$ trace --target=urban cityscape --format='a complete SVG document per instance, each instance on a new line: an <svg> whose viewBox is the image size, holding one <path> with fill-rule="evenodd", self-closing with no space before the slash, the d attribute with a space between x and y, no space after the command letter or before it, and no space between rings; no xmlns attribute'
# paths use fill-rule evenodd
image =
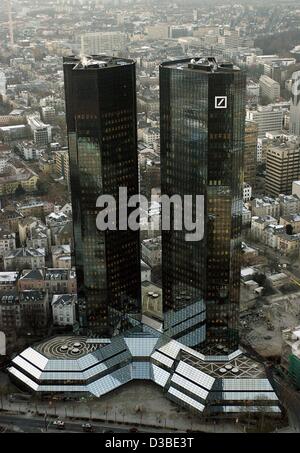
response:
<svg viewBox="0 0 300 453"><path fill-rule="evenodd" d="M108 443L104 447L140 448L137 435L152 436L147 446L191 448L195 433L300 433L300 6L297 1L149 0L1 0L0 5L0 433L102 433Z"/></svg>

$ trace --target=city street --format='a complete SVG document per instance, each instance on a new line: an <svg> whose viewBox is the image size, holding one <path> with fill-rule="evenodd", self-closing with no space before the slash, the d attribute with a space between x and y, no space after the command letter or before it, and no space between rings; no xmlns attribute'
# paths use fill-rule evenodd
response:
<svg viewBox="0 0 300 453"><path fill-rule="evenodd" d="M30 433L42 433L51 432L59 433L68 432L79 433L83 431L81 426L83 422L77 421L76 422L66 421L64 430L58 430L53 424L54 418L34 417L30 414L20 415L9 415L5 413L0 413L0 426L7 427L7 431ZM113 424L102 424L93 422L92 424L96 433L110 432L123 433L129 432L130 427L120 427ZM149 430L142 429L138 429L139 432L149 432Z"/></svg>

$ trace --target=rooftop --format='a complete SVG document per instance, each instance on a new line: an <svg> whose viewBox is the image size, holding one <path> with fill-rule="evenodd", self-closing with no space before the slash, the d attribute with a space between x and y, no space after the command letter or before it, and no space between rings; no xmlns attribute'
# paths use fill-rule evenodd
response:
<svg viewBox="0 0 300 453"><path fill-rule="evenodd" d="M54 306L54 305L61 306L72 305L76 302L77 298L77 296L73 294L54 294L52 300L51 305Z"/></svg>
<svg viewBox="0 0 300 453"><path fill-rule="evenodd" d="M7 283L13 283L17 280L19 272L10 271L12 272L3 271L5 272L0 272L0 284Z"/></svg>
<svg viewBox="0 0 300 453"><path fill-rule="evenodd" d="M199 413L228 412L258 411L259 402L270 413L279 412L278 399L260 364L251 359L240 350L228 355L223 351L217 356L206 356L164 335L144 324L139 328L133 329L108 341L106 339L90 341L85 337L73 336L61 336L53 338L33 347L29 347L13 359L9 374L37 392L71 392L84 393L96 397L100 397L133 380L150 380L162 388L165 395L175 402Z"/></svg>
<svg viewBox="0 0 300 453"><path fill-rule="evenodd" d="M64 58L64 65L67 64L74 65L73 70L89 70L102 69L135 64L134 60L115 57L104 55L87 55L80 57L73 55Z"/></svg>
<svg viewBox="0 0 300 453"><path fill-rule="evenodd" d="M218 73L239 72L240 70L239 68L230 63L225 62L221 63L217 62L214 57L203 57L201 58L183 59L172 61L168 61L161 63L161 67L166 67L176 69L182 69L194 71L199 71L213 73Z"/></svg>

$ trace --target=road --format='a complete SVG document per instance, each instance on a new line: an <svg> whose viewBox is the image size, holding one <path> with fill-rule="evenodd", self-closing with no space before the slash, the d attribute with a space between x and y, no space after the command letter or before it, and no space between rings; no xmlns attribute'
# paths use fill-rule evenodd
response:
<svg viewBox="0 0 300 453"><path fill-rule="evenodd" d="M59 430L54 427L53 422L54 418L48 419L50 418L38 417L26 416L16 415L4 413L0 413L0 426L6 427L8 431L29 433L54 432L56 433L71 432L75 433L82 432L81 426L83 422L78 421L78 422L65 421L65 430ZM92 422L92 424L96 433L101 433L109 430L118 433L128 433L130 428L131 427L123 427L115 426L112 424L101 424ZM138 429L139 432L151 432L143 429Z"/></svg>

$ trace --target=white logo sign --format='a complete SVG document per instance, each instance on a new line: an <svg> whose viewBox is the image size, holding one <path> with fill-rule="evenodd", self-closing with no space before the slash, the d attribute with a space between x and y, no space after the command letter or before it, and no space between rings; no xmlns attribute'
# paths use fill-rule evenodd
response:
<svg viewBox="0 0 300 453"><path fill-rule="evenodd" d="M215 108L218 109L226 109L227 107L227 96L215 96Z"/></svg>

